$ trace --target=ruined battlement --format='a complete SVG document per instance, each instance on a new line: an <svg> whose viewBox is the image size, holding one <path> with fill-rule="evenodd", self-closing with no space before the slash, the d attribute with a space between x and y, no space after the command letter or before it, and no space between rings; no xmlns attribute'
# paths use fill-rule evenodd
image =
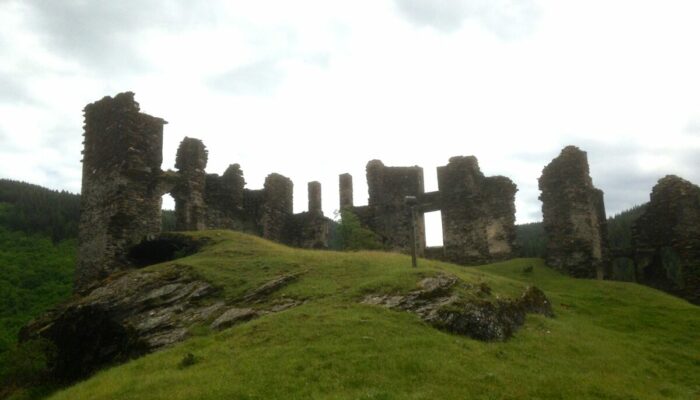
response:
<svg viewBox="0 0 700 400"><path fill-rule="evenodd" d="M552 267L575 277L600 279L610 277L606 217L602 191L594 187L589 172L587 153L574 146L568 146L563 149L558 157L545 167L539 180L540 196L542 203L543 223L547 244L546 263Z"/></svg>
<svg viewBox="0 0 700 400"><path fill-rule="evenodd" d="M680 177L669 175L659 180L652 190L650 200L643 213L636 221L632 229L635 252L636 278L638 282L678 295L696 304L700 304L700 187Z"/></svg>
<svg viewBox="0 0 700 400"><path fill-rule="evenodd" d="M129 250L145 238L161 232L162 195L169 193L175 199L176 230L229 229L242 230L284 243L305 247L327 248L330 220L324 216L321 207L321 185L317 181L309 184L309 212L293 215L293 182L288 178L276 173L268 175L262 190L246 190L242 171L239 164L231 164L222 176L207 173L208 150L201 140L187 137L181 142L176 154L175 171L161 171L164 119L141 113L133 93L127 92L111 97L106 97L85 107L82 193L78 259L75 278L75 291L82 292L113 272L132 267Z"/></svg>
<svg viewBox="0 0 700 400"><path fill-rule="evenodd" d="M425 255L425 233L424 212L441 211L443 223L443 239L444 245L442 249L431 249L429 256L464 264L475 264L509 258L513 254L515 235L515 211L514 200L517 187L506 177L485 177L479 168L477 159L473 156L465 157L451 157L448 164L438 168L438 191L426 193L424 189L423 172L422 167L388 167L378 160L372 160L367 165L367 178L369 197L368 206L354 207L352 196L352 177L348 174L340 174L340 207L349 209L357 215L364 226L378 234L386 248L406 252L411 249L411 209L403 203L406 196L415 196L418 201L417 234L418 255Z"/></svg>

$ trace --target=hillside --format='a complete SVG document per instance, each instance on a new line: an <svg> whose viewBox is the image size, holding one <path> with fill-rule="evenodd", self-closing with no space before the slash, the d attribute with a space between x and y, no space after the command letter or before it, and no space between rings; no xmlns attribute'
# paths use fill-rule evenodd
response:
<svg viewBox="0 0 700 400"><path fill-rule="evenodd" d="M374 252L347 253L293 249L255 237L230 231L205 231L190 234L196 238L209 237L211 242L197 254L146 268L155 271L182 266L220 287L218 296L229 304L262 308L297 301L304 303L215 333L206 323L190 327L191 338L183 343L98 373L91 378L54 394L50 399L297 399L320 398L351 399L511 399L530 398L553 399L583 398L598 399L696 399L700 394L700 308L655 290L630 283L577 280L553 272L536 259L518 259L471 269L434 261L420 260L420 268L410 269L410 258L402 255ZM552 301L556 318L528 314L525 325L507 342L484 342L434 329L413 313L360 303L368 295L406 293L415 289L422 278L438 275L456 276L466 288L491 288L483 293L485 300L518 296L528 284L538 285ZM269 280L292 273L299 278L271 295L262 303L247 304L244 295Z"/></svg>
<svg viewBox="0 0 700 400"><path fill-rule="evenodd" d="M19 328L35 316L49 307L66 299L71 294L73 277L79 209L79 196L71 193L55 191L23 182L0 179L0 356L15 343ZM0 365L0 377L3 370Z"/></svg>

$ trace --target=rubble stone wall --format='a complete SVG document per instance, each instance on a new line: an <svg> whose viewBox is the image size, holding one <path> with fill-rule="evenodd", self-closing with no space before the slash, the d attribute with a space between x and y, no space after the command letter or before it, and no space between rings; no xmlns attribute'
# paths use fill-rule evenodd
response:
<svg viewBox="0 0 700 400"><path fill-rule="evenodd" d="M181 142L176 155L175 171L161 171L164 120L141 113L133 93L125 92L85 106L85 132L78 261L75 278L75 289L80 293L113 272L133 267L128 252L145 238L160 232L162 196L168 192L175 199L176 230L232 229L245 231L288 244L306 247L327 248L331 221L323 215L320 182L309 182L309 212L293 215L293 185L290 179L278 174L269 174L262 190L245 189L245 180L239 164L231 164L222 176L206 173L208 152L201 140L187 137Z"/></svg>
<svg viewBox="0 0 700 400"><path fill-rule="evenodd" d="M452 157L448 165L438 168L438 179L439 191L426 193L424 189L422 167L386 167L380 160L372 160L367 165L367 179L369 195L368 206L352 207L352 177L348 174L340 175L340 208L349 208L357 215L363 225L379 235L387 249L404 252L410 252L411 218L411 209L404 204L406 196L415 196L418 202L417 231L418 254L464 264L473 264L509 258L513 252L515 236L515 213L514 198L517 187L506 177L483 177L475 157ZM443 247L432 248L427 253L425 249L425 233L424 212L441 210L443 225Z"/></svg>
<svg viewBox="0 0 700 400"><path fill-rule="evenodd" d="M106 97L85 107L84 112L85 123L84 131L83 170L81 197L81 213L79 225L79 248L75 279L75 291L82 291L92 283L122 268L123 264L128 264L128 250L149 234L160 232L160 213L161 205L160 180L162 157L162 139L164 120L141 113L133 93L127 92L113 97Z"/></svg>
<svg viewBox="0 0 700 400"><path fill-rule="evenodd" d="M650 200L643 213L636 221L633 227L633 246L635 250L636 276L637 281L682 297L696 304L700 304L700 187L679 177L670 175L659 180L652 190Z"/></svg>
<svg viewBox="0 0 700 400"><path fill-rule="evenodd" d="M543 225L547 242L546 263L554 268L575 277L586 278L600 278L609 277L609 268L606 218L602 192L593 186L589 173L587 153L574 146L568 146L561 151L560 155L544 168L542 175L539 179L540 199L542 201Z"/></svg>

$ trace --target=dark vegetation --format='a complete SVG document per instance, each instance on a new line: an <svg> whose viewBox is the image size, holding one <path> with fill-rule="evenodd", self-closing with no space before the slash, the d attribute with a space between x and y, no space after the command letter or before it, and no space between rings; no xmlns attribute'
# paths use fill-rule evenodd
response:
<svg viewBox="0 0 700 400"><path fill-rule="evenodd" d="M345 209L338 212L336 216L340 216L339 222L333 226L333 231L331 232L330 247L335 250L349 250L353 251L360 250L377 250L382 248L381 241L377 234L361 226L359 218L350 210Z"/></svg>
<svg viewBox="0 0 700 400"><path fill-rule="evenodd" d="M39 341L25 343L21 345L16 344L19 329L33 317L68 298L71 294L75 261L77 230L79 211L79 196L71 193L54 191L26 183L8 180L0 180L0 398L13 393L18 398L40 396L49 388L42 384L50 351L47 344ZM17 392L15 388L25 386L27 382L33 382L32 388Z"/></svg>
<svg viewBox="0 0 700 400"><path fill-rule="evenodd" d="M632 240L631 229L634 222L643 212L645 205L637 205L627 210L608 218L607 222L610 246L614 251L629 251L632 247ZM543 227L541 222L516 225L517 236L516 243L520 249L520 255L523 257L533 257L544 258L546 249L546 244Z"/></svg>
<svg viewBox="0 0 700 400"><path fill-rule="evenodd" d="M0 226L4 227L9 230L41 235L51 238L54 242L77 237L80 206L79 195L63 191L56 191L47 189L40 186L12 180L0 179L0 203L6 203L13 206L12 212L6 212L0 215Z"/></svg>

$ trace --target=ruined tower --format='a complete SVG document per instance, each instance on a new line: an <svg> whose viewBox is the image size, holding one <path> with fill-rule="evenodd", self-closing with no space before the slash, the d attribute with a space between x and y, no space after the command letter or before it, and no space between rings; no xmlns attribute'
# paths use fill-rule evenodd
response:
<svg viewBox="0 0 700 400"><path fill-rule="evenodd" d="M633 243L635 250L636 274L637 281L682 297L696 304L700 304L700 187L679 177L670 175L660 179L651 192L650 201L645 207L643 214L636 220L633 229Z"/></svg>
<svg viewBox="0 0 700 400"><path fill-rule="evenodd" d="M478 264L512 257L515 236L515 210L514 201L517 188L511 180L503 176L485 177L479 168L478 161L475 156L461 157L451 157L447 165L438 168L438 184L441 197L441 210L443 225L444 259L463 264Z"/></svg>
<svg viewBox="0 0 700 400"><path fill-rule="evenodd" d="M262 236L265 238L278 241L283 241L285 234L285 229L289 218L293 213L293 184L290 179L277 173L272 173L265 178L261 220Z"/></svg>
<svg viewBox="0 0 700 400"><path fill-rule="evenodd" d="M540 199L542 201L543 225L547 242L546 263L552 267L575 277L601 279L610 275L609 267L606 218L602 191L593 186L589 173L587 153L574 146L568 146L561 151L560 155L544 168L542 175L539 179Z"/></svg>
<svg viewBox="0 0 700 400"><path fill-rule="evenodd" d="M205 170L209 154L201 140L185 137L182 141L177 151L175 166L178 170L179 178L171 193L176 205L176 229L181 231L206 229L205 217L206 207L204 201L204 194L206 178Z"/></svg>
<svg viewBox="0 0 700 400"><path fill-rule="evenodd" d="M112 97L106 97L85 107L84 143L78 259L75 275L75 291L81 291L91 284L128 265L128 249L146 236L160 232L161 194L159 187L162 159L163 126L166 122L162 119L142 113L133 93L125 92Z"/></svg>

